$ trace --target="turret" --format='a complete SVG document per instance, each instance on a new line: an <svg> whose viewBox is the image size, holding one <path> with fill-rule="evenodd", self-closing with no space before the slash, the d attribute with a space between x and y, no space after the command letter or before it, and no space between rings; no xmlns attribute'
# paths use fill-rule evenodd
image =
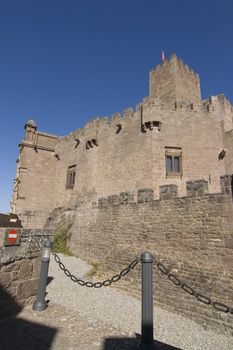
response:
<svg viewBox="0 0 233 350"><path fill-rule="evenodd" d="M29 142L33 142L35 137L35 131L36 133L37 126L34 120L30 119L29 119L27 123L26 123L24 127L25 131L25 137L24 139Z"/></svg>

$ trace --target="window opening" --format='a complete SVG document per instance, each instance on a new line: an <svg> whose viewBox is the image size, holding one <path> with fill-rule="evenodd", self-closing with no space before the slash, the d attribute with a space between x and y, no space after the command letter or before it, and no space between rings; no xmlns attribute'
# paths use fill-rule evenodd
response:
<svg viewBox="0 0 233 350"><path fill-rule="evenodd" d="M178 176L182 176L182 153L181 148L173 147L166 147L165 157L166 159L166 177Z"/></svg>
<svg viewBox="0 0 233 350"><path fill-rule="evenodd" d="M76 169L76 165L71 165L73 166L69 166L67 172L66 189L73 189L75 183Z"/></svg>

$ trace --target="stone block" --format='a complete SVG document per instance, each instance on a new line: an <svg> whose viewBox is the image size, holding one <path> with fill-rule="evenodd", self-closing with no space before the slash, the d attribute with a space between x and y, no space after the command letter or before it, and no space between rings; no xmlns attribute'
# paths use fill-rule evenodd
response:
<svg viewBox="0 0 233 350"><path fill-rule="evenodd" d="M103 208L107 207L108 203L107 204L107 199L105 198L99 198L98 201L98 207L99 209L103 209Z"/></svg>
<svg viewBox="0 0 233 350"><path fill-rule="evenodd" d="M20 282L17 289L16 298L19 299L26 299L32 296L36 295L37 290L38 286L38 279L34 279L32 280L24 281Z"/></svg>
<svg viewBox="0 0 233 350"><path fill-rule="evenodd" d="M186 186L187 196L196 196L194 197L204 196L204 195L209 193L208 184L208 183L206 180L202 179L203 180L188 181L186 182Z"/></svg>
<svg viewBox="0 0 233 350"><path fill-rule="evenodd" d="M13 271L11 274L12 281L13 281L17 280L18 276L18 271Z"/></svg>
<svg viewBox="0 0 233 350"><path fill-rule="evenodd" d="M229 267L233 267L233 257L231 256L224 256L221 258L222 260L223 265L225 265Z"/></svg>
<svg viewBox="0 0 233 350"><path fill-rule="evenodd" d="M111 116L111 121L113 122L117 122L121 121L121 114L119 113L113 113Z"/></svg>
<svg viewBox="0 0 233 350"><path fill-rule="evenodd" d="M12 281L11 274L10 272L6 273L7 272L1 272L0 275L0 285L4 287L7 287L11 285Z"/></svg>
<svg viewBox="0 0 233 350"><path fill-rule="evenodd" d="M119 203L119 196L117 195L111 195L107 197L107 202L109 206L116 205L120 204Z"/></svg>
<svg viewBox="0 0 233 350"><path fill-rule="evenodd" d="M2 271L7 272L15 271L19 270L20 266L20 262L18 261L14 261L16 262L12 262L7 264L3 266Z"/></svg>
<svg viewBox="0 0 233 350"><path fill-rule="evenodd" d="M20 269L18 274L18 278L21 279L27 279L31 277L32 273L32 262L29 260L22 260L20 265Z"/></svg>
<svg viewBox="0 0 233 350"><path fill-rule="evenodd" d="M173 184L169 185L164 185L159 187L160 193L160 199L164 200L168 199L177 198L178 194L178 186Z"/></svg>
<svg viewBox="0 0 233 350"><path fill-rule="evenodd" d="M124 204L133 203L134 201L134 192L121 192L119 196L119 202L120 204Z"/></svg>
<svg viewBox="0 0 233 350"><path fill-rule="evenodd" d="M41 267L41 257L38 257L34 259L33 264L33 271L32 276L36 278L37 277L39 276Z"/></svg>
<svg viewBox="0 0 233 350"><path fill-rule="evenodd" d="M232 195L232 176L230 175L223 175L225 176L221 176L220 179L221 192L224 194L228 195Z"/></svg>
<svg viewBox="0 0 233 350"><path fill-rule="evenodd" d="M139 189L137 192L137 202L140 203L152 202L154 199L154 190L152 189L148 189L149 188L145 189Z"/></svg>
<svg viewBox="0 0 233 350"><path fill-rule="evenodd" d="M127 118L125 119L129 118L132 118L134 116L134 112L132 108L131 107L129 108L124 110L123 113L123 118Z"/></svg>
<svg viewBox="0 0 233 350"><path fill-rule="evenodd" d="M228 248L233 249L233 238L229 239L225 239L225 248Z"/></svg>

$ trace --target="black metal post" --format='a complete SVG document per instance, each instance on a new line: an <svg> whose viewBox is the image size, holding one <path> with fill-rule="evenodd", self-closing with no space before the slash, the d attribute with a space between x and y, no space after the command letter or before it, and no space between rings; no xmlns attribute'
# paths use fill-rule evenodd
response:
<svg viewBox="0 0 233 350"><path fill-rule="evenodd" d="M140 349L144 349L146 350L153 349L153 275L152 277L153 271L153 255L148 252L146 252L141 255L142 269L142 315L141 313L142 318L141 331L141 340Z"/></svg>
<svg viewBox="0 0 233 350"><path fill-rule="evenodd" d="M50 257L51 250L52 246L52 242L49 239L45 241L44 246L44 247L41 259L41 268L39 282L36 300L33 305L33 310L40 311L44 311L47 307L47 302L45 301L45 297L47 282L48 273Z"/></svg>

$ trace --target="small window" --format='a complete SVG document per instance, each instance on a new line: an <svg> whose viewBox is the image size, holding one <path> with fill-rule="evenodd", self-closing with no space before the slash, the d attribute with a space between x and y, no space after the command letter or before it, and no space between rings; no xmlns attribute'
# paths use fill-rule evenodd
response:
<svg viewBox="0 0 233 350"><path fill-rule="evenodd" d="M66 188L67 189L73 189L75 182L76 169L76 165L71 165L73 166L69 166L67 171Z"/></svg>
<svg viewBox="0 0 233 350"><path fill-rule="evenodd" d="M166 148L166 153L165 158L166 156L166 175L167 177L172 176L182 176L182 153L181 149L173 148L168 147L170 148Z"/></svg>

